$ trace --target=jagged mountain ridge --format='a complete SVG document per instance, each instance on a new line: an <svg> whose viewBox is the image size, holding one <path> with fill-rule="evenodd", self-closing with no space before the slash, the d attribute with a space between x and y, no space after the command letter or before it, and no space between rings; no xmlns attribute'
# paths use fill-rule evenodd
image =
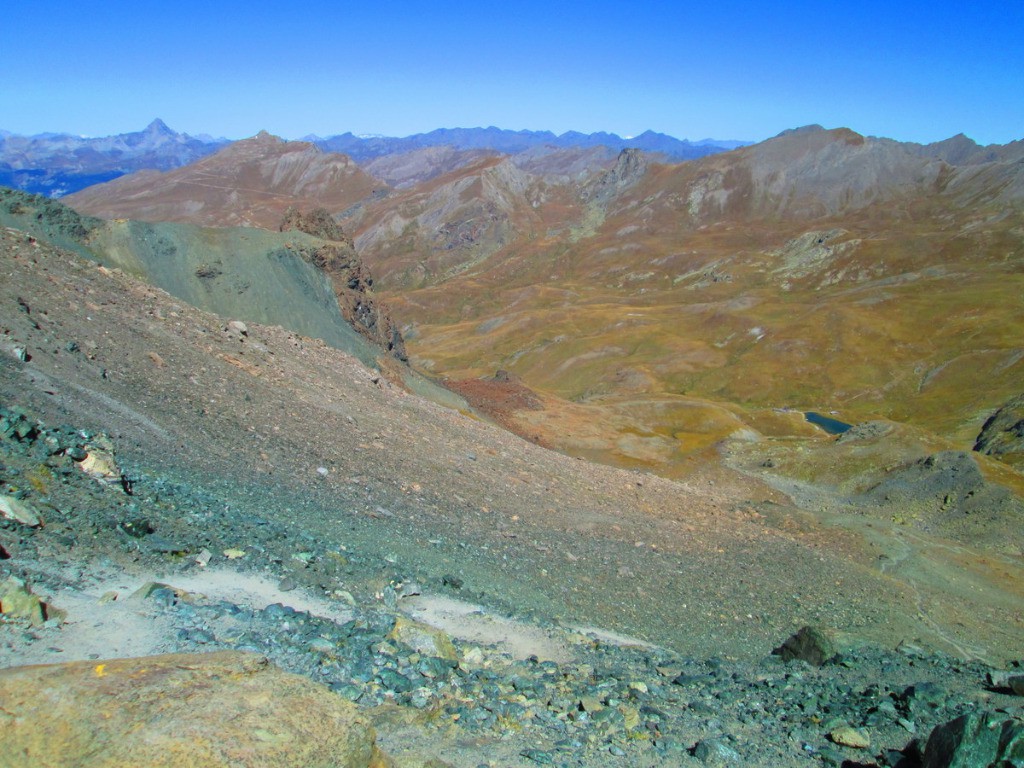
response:
<svg viewBox="0 0 1024 768"><path fill-rule="evenodd" d="M92 138L52 132L23 137L0 129L0 184L57 198L138 170L169 170L186 165L229 144L230 140L176 133L157 117L142 131ZM379 178L399 186L403 180L417 176L415 171L388 172L396 166L418 163L416 159L390 160L392 155L425 155L437 162L436 154L516 153L539 147L618 150L630 146L658 153L662 159L687 159L741 146L744 142L706 139L693 143L650 131L628 140L609 133L585 134L573 131L558 136L548 131L509 131L493 128L483 129L443 129L407 137L358 137L348 133L325 138L307 137L327 151L346 153L362 164L381 159ZM454 167L450 157L432 172L432 176Z"/></svg>
<svg viewBox="0 0 1024 768"><path fill-rule="evenodd" d="M58 197L143 169L167 170L183 166L215 151L227 143L227 139L213 139L174 132L159 117L141 131L105 137L88 138L62 134L42 134L34 136L19 136L6 132L0 135L0 185Z"/></svg>

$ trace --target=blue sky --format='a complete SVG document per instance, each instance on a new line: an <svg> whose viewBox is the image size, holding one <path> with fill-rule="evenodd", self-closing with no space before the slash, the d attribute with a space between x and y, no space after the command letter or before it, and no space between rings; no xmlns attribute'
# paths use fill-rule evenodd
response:
<svg viewBox="0 0 1024 768"><path fill-rule="evenodd" d="M346 132L403 135L444 127L497 126L510 129L605 130L628 136L650 129L679 137L759 140L810 122L909 141L931 142L962 132L984 145L1024 138L1024 2L819 2L615 3L602 1L474 3L439 0L429 3L386 2L203 2L58 1L9 3L0 22L0 128L20 133L58 131L98 136L140 129L157 116L176 130L242 139L264 129L287 138Z"/></svg>

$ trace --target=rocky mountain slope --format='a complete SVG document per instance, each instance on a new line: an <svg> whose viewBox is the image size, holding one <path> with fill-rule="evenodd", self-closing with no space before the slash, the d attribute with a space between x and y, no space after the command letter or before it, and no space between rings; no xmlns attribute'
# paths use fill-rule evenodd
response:
<svg viewBox="0 0 1024 768"><path fill-rule="evenodd" d="M281 232L236 228L206 229L192 225L160 224L122 220L110 222L80 215L58 202L9 190L0 190L0 222L68 248L107 267L117 268L147 281L192 305L242 321L276 323L321 339L371 365L380 367L382 354L405 360L404 343L385 306L376 299L372 288L373 280L353 250L352 244L332 221L329 228L318 227L316 217L291 208L281 222ZM399 365L401 375L414 375Z"/></svg>
<svg viewBox="0 0 1024 768"><path fill-rule="evenodd" d="M570 459L408 392L341 351L281 326L249 323L245 330L146 283L54 245L44 231L8 225L0 234L0 400L0 496L17 501L0 519L0 569L21 581L3 583L2 665L76 658L92 664L36 672L39 687L86 673L119 675L132 665L107 662L113 655L230 650L257 652L358 702L377 727L381 745L410 768L432 758L465 768L481 765L707 765L798 766L867 758L886 765L954 752L923 737L945 722L964 715L972 734L991 718L1010 721L1003 751L1015 749L1013 672L992 669L1024 653L1018 602L1024 574L1017 559L860 513L809 516L764 482L709 464L680 482ZM232 656L216 662L164 661L182 680L222 664L249 671L265 663ZM805 623L843 630L804 634L789 646L821 667L770 654ZM835 446L852 454L883 435L867 430ZM274 745L276 721L257 741ZM963 749L989 750L989 745L965 739Z"/></svg>
<svg viewBox="0 0 1024 768"><path fill-rule="evenodd" d="M178 133L169 128L163 121L156 119L142 131L101 138L87 138L61 134L45 134L34 136L21 136L0 131L0 185L59 198L98 183L105 182L141 169L168 170L188 164L221 148L227 141Z"/></svg>

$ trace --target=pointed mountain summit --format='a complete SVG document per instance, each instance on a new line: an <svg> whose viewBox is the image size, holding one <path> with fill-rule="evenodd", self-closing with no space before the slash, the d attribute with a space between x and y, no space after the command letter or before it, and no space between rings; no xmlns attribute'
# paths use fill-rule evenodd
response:
<svg viewBox="0 0 1024 768"><path fill-rule="evenodd" d="M169 136L177 136L176 132L169 128L163 120L159 118L155 118L144 130L144 133L151 134L159 134Z"/></svg>

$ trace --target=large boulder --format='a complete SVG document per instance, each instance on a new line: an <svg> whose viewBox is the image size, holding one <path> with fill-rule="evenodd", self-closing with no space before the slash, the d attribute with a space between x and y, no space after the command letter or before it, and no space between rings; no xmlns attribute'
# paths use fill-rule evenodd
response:
<svg viewBox="0 0 1024 768"><path fill-rule="evenodd" d="M96 768L131 765L174 768L234 766L248 768L384 768L386 761L376 748L374 730L354 705L308 679L282 671L260 655L229 651L207 654L181 654L0 669L0 768L22 766L74 768Z"/></svg>
<svg viewBox="0 0 1024 768"><path fill-rule="evenodd" d="M924 751L923 768L1012 768L1024 765L1024 723L1018 720L1011 720L993 713L970 713L938 726L930 734Z"/></svg>
<svg viewBox="0 0 1024 768"><path fill-rule="evenodd" d="M772 654L779 655L785 661L800 660L815 666L820 666L833 660L840 654L840 648L835 633L822 627L805 626L789 638L779 647L774 650Z"/></svg>

